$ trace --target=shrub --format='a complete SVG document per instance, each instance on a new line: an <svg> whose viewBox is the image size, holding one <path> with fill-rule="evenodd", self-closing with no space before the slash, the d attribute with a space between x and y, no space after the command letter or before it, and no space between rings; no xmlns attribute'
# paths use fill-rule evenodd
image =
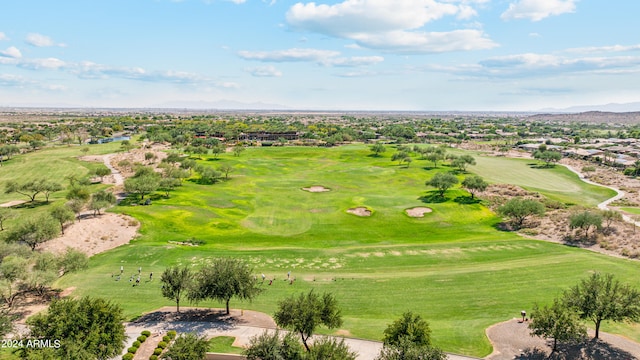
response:
<svg viewBox="0 0 640 360"><path fill-rule="evenodd" d="M147 337L148 336L142 335L140 335L137 339L138 342L142 343L146 341Z"/></svg>
<svg viewBox="0 0 640 360"><path fill-rule="evenodd" d="M137 341L137 340L133 342L132 347L134 347L139 348L141 343L139 342L141 341Z"/></svg>
<svg viewBox="0 0 640 360"><path fill-rule="evenodd" d="M166 335L164 337L163 335L162 341L164 342L168 342L166 343L170 342L171 338L167 335Z"/></svg>
<svg viewBox="0 0 640 360"><path fill-rule="evenodd" d="M149 358L149 360L157 360L158 358L158 356L156 355L151 355Z"/></svg>
<svg viewBox="0 0 640 360"><path fill-rule="evenodd" d="M133 354L129 353L128 353L124 355L123 354L122 359L125 360L133 360L134 356Z"/></svg>
<svg viewBox="0 0 640 360"><path fill-rule="evenodd" d="M167 343L163 341L162 341L158 343L157 347L163 349L165 349L167 347Z"/></svg>
<svg viewBox="0 0 640 360"><path fill-rule="evenodd" d="M171 339L175 338L175 337L177 334L175 330L171 330L167 332L167 337L168 335Z"/></svg>
<svg viewBox="0 0 640 360"><path fill-rule="evenodd" d="M156 355L156 356L161 354L163 350L164 349L158 348L157 347L154 351L154 355Z"/></svg>
<svg viewBox="0 0 640 360"><path fill-rule="evenodd" d="M149 337L151 334L151 332L147 330L145 330L141 332L141 336L142 335L146 337Z"/></svg>
<svg viewBox="0 0 640 360"><path fill-rule="evenodd" d="M138 349L138 347L133 346L127 349L128 353L135 354Z"/></svg>

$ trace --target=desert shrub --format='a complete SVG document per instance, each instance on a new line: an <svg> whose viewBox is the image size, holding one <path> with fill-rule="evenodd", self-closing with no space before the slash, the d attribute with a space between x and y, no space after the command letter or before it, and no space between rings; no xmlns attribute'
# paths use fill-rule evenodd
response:
<svg viewBox="0 0 640 360"><path fill-rule="evenodd" d="M134 347L139 348L141 343L141 342L136 340L136 341L133 342L132 347Z"/></svg>
<svg viewBox="0 0 640 360"><path fill-rule="evenodd" d="M125 360L133 360L134 356L132 353L128 353L124 355L123 354L122 359Z"/></svg>
<svg viewBox="0 0 640 360"><path fill-rule="evenodd" d="M162 341L158 343L157 347L161 349L165 349L167 347L167 343L163 341Z"/></svg>
<svg viewBox="0 0 640 360"><path fill-rule="evenodd" d="M138 349L138 347L132 346L133 347L129 347L127 351L129 352L127 353L135 354Z"/></svg>
<svg viewBox="0 0 640 360"><path fill-rule="evenodd" d="M154 355L160 355L162 353L163 349L159 348L156 348L154 351Z"/></svg>
<svg viewBox="0 0 640 360"><path fill-rule="evenodd" d="M158 356L156 355L151 355L149 358L149 360L157 360L158 358Z"/></svg>
<svg viewBox="0 0 640 360"><path fill-rule="evenodd" d="M148 337L144 335L140 335L139 337L138 335L137 341L141 343L145 342L147 338Z"/></svg>
<svg viewBox="0 0 640 360"><path fill-rule="evenodd" d="M167 332L167 337L168 335L171 339L175 338L175 337L177 334L175 330L171 330Z"/></svg>
<svg viewBox="0 0 640 360"><path fill-rule="evenodd" d="M142 335L146 337L149 337L151 334L151 332L147 330L145 330L141 332L141 336Z"/></svg>

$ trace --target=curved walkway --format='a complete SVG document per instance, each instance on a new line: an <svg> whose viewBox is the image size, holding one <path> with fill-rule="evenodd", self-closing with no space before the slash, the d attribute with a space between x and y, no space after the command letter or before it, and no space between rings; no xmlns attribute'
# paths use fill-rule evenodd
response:
<svg viewBox="0 0 640 360"><path fill-rule="evenodd" d="M256 326L242 325L237 325L222 321L142 321L144 322L126 323L125 325L128 338L128 342L124 349L128 349L143 330L147 330L154 334L164 334L169 330L175 330L179 333L195 332L208 338L218 336L231 336L236 338L233 346L241 346L248 345L251 338L261 334L265 331L275 331L275 329ZM359 339L344 338L345 343L354 351L358 354L357 360L374 360L379 353L382 347L382 342ZM478 358L469 357L452 354L447 354L448 360L477 360Z"/></svg>
<svg viewBox="0 0 640 360"><path fill-rule="evenodd" d="M615 196L604 201L597 205L598 208L604 210L610 210L609 205L613 202L618 200L624 197L625 193L621 190L610 186L600 184L592 181L588 179L580 172L568 165L564 164L559 164L564 166L572 172L578 175L579 178L584 182L590 184L607 188L613 190L617 193ZM624 221L635 225L640 227L640 222L635 220L628 216L623 214L622 217Z"/></svg>

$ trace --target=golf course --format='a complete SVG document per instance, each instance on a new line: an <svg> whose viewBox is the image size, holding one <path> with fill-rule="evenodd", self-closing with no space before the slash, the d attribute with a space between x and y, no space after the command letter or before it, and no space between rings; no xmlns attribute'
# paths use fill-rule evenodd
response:
<svg viewBox="0 0 640 360"><path fill-rule="evenodd" d="M263 274L274 283L263 282L264 291L252 302L231 301L231 307L274 313L280 299L311 289L334 294L342 310L344 325L328 333L379 340L386 326L408 309L424 317L430 323L434 344L445 351L481 357L492 352L484 330L493 324L519 316L521 310L531 310L535 303L545 304L594 271L613 273L622 281L640 287L640 263L571 247L524 238L514 233L500 230L502 219L457 184L441 196L425 183L437 173L454 171L447 163L434 164L416 157L408 166L391 160L391 150L376 156L363 144L328 147L249 147L239 157L229 152L217 156L205 155L195 158L198 164L214 167L232 166L229 178L214 184L201 184L195 174L167 196L159 191L150 195L152 205L142 206L128 198L108 211L134 216L141 223L140 235L128 244L91 257L88 270L61 277L54 286L61 289L74 288L73 296L89 295L111 299L123 307L129 320L173 302L161 296L159 276L168 265L190 265L197 268L217 257L237 257L251 264L258 278ZM562 203L592 206L616 194L611 190L587 184L562 166L543 168L531 166L532 160L482 156L471 152L477 161L464 172L454 172L461 182L469 174L478 174L491 183L515 184ZM60 147L23 156L24 161L9 162L3 166L5 182L17 173L35 176L46 170L62 183L69 173L88 173L94 164L80 161L78 148ZM640 326L604 323L603 329L640 341ZM91 145L89 155L117 152L118 144ZM421 217L410 217L405 210L420 207L430 209ZM135 287L127 280L141 268L143 282ZM368 211L368 216L360 216L347 211L358 207ZM64 202L64 191L52 195L51 202ZM221 307L223 303L203 302L198 307ZM5 202L17 199L17 194L0 194ZM48 205L22 211L42 212ZM123 266L123 279L113 280ZM287 281L287 272L295 281ZM458 155L464 150L450 150ZM107 185L93 185L97 190Z"/></svg>

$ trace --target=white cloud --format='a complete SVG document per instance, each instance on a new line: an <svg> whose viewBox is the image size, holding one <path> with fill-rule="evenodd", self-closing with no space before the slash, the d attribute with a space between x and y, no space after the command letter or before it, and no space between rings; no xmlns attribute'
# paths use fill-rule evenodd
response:
<svg viewBox="0 0 640 360"><path fill-rule="evenodd" d="M19 62L19 66L29 69L35 70L46 69L58 69L66 67L67 63L59 59L55 58L47 58L43 59L30 59Z"/></svg>
<svg viewBox="0 0 640 360"><path fill-rule="evenodd" d="M356 36L355 39L360 45L371 48L400 53L437 53L467 50L489 49L498 46L493 41L486 37L482 31L469 29L467 30L457 30L449 32L411 32L401 31L389 32L381 34L364 34Z"/></svg>
<svg viewBox="0 0 640 360"><path fill-rule="evenodd" d="M370 65L378 63L385 59L380 56L346 57L339 57L340 52L327 50L293 48L293 49L270 51L239 51L237 55L246 60L255 60L265 62L313 62L320 65L327 66L354 67Z"/></svg>
<svg viewBox="0 0 640 360"><path fill-rule="evenodd" d="M571 13L575 11L577 0L520 0L510 4L509 7L501 16L502 20L525 19L529 19L532 21L539 21L550 16L554 16L566 13Z"/></svg>
<svg viewBox="0 0 640 360"><path fill-rule="evenodd" d="M22 52L21 54L20 50L13 46L10 47L3 51L0 51L0 57L20 58L22 57Z"/></svg>
<svg viewBox="0 0 640 360"><path fill-rule="evenodd" d="M486 2L485 0L477 1L449 0L445 2L433 0L346 0L338 4L330 5L311 3L297 3L290 8L286 15L287 22L293 29L315 32L335 37L354 40L363 47L411 53L425 53L492 48L498 46L479 30L456 30L449 32L427 32L422 29L427 23L448 16L456 16L460 19L468 19L478 14L472 5ZM453 42L448 45L442 44L443 39Z"/></svg>
<svg viewBox="0 0 640 360"><path fill-rule="evenodd" d="M602 53L619 52L623 52L636 51L640 50L640 44L635 45L630 45L626 46L622 45L602 46L598 47L589 47L575 48L567 49L566 52L581 53Z"/></svg>
<svg viewBox="0 0 640 360"><path fill-rule="evenodd" d="M4 32L0 32L0 41L9 40L9 39Z"/></svg>
<svg viewBox="0 0 640 360"><path fill-rule="evenodd" d="M20 76L9 74L0 74L0 85L10 87L8 86L16 87L20 87L31 84L34 82L32 81L24 78Z"/></svg>
<svg viewBox="0 0 640 360"><path fill-rule="evenodd" d="M304 61L321 62L326 59L331 57L338 56L340 53L336 51L326 50L310 49L295 48L291 49L274 51L239 51L238 54L241 58L248 60L255 60L269 62L287 62Z"/></svg>
<svg viewBox="0 0 640 360"><path fill-rule="evenodd" d="M66 45L61 43L57 43L53 41L50 37L40 34L36 33L31 33L27 35L25 40L27 44L37 47L53 47L51 46L65 47Z"/></svg>
<svg viewBox="0 0 640 360"><path fill-rule="evenodd" d="M248 72L252 75L256 77L278 77L282 76L282 72L276 69L275 67L271 66L262 66L264 67L259 67L247 68L244 70Z"/></svg>

